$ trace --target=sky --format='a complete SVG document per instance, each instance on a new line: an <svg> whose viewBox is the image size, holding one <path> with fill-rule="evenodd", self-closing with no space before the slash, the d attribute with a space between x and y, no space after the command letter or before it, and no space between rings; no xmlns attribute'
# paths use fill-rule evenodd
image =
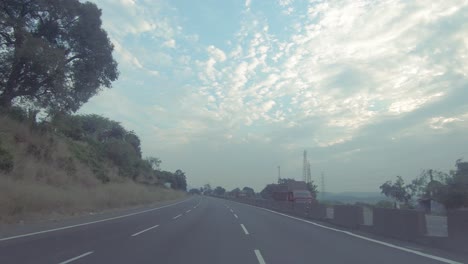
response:
<svg viewBox="0 0 468 264"><path fill-rule="evenodd" d="M102 10L103 27L114 45L114 56L119 65L120 76L111 89L105 89L83 106L79 113L96 113L120 122L129 130L135 131L141 137L143 156L154 156L162 159L162 169L173 171L180 168L186 173L189 185L195 187L208 183L214 187L220 185L230 190L236 187L251 186L258 192L267 184L277 181L279 165L282 178L302 179L302 154L307 149L313 181L321 187L321 172L325 175L325 190L332 192L360 191L377 193L381 184L400 175L407 181L417 177L423 169L451 170L458 158L468 158L468 0L309 0L222 0L93 0Z"/></svg>

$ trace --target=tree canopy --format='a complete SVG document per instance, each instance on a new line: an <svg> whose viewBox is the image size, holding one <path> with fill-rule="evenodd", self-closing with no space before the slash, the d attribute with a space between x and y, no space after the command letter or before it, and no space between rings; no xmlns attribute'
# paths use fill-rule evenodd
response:
<svg viewBox="0 0 468 264"><path fill-rule="evenodd" d="M456 169L446 173L432 169L423 171L420 176L412 180L410 184L405 184L403 179L398 175L396 182L388 181L380 186L382 193L389 197L393 197L396 201L409 204L413 197L421 199L430 199L444 204L447 208L452 209L464 207L468 207L468 163L461 160L457 160L455 165Z"/></svg>
<svg viewBox="0 0 468 264"><path fill-rule="evenodd" d="M255 192L253 188L249 187L247 187L247 186L242 189L242 190L246 195L248 197L253 197L255 196Z"/></svg>
<svg viewBox="0 0 468 264"><path fill-rule="evenodd" d="M213 194L215 195L222 196L224 195L226 191L223 187L219 186L218 186L213 190Z"/></svg>
<svg viewBox="0 0 468 264"><path fill-rule="evenodd" d="M110 88L112 82L118 78L117 62L112 57L113 46L106 33L102 28L101 11L95 4L88 2L82 3L77 0L2 0L0 6L0 106L5 107L11 106L13 102L20 102L38 109L72 112L77 110L103 87Z"/></svg>
<svg viewBox="0 0 468 264"><path fill-rule="evenodd" d="M380 186L381 191L385 196L390 197L394 199L399 202L407 204L411 201L412 196L410 192L410 188L407 184L406 186L402 177L401 176L397 176L397 178L395 182L389 181L386 182Z"/></svg>

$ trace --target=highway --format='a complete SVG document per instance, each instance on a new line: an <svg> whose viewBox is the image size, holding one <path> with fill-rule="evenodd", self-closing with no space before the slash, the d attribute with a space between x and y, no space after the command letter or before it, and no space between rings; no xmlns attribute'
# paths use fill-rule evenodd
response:
<svg viewBox="0 0 468 264"><path fill-rule="evenodd" d="M465 259L455 258L449 254L439 254L373 239L310 222L267 210L226 200L200 196L195 196L183 201L162 207L143 210L88 222L25 233L0 237L0 264L31 263L37 264L46 263L224 263L250 263L254 264L273 263L338 263L377 263L381 264L392 263L432 264L441 263L465 263Z"/></svg>

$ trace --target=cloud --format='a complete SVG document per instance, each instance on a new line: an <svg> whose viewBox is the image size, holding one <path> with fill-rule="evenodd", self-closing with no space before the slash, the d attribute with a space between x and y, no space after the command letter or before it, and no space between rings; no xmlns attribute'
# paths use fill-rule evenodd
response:
<svg viewBox="0 0 468 264"><path fill-rule="evenodd" d="M175 48L176 46L176 41L173 39L171 39L166 41L162 44L165 46L171 48Z"/></svg>
<svg viewBox="0 0 468 264"><path fill-rule="evenodd" d="M223 62L226 60L226 56L224 52L218 48L212 45L209 45L207 49L208 54L212 57L217 61L219 62Z"/></svg>
<svg viewBox="0 0 468 264"><path fill-rule="evenodd" d="M116 45L116 52L126 81L118 84L120 98L129 98L141 92L142 107L129 106L129 113L118 113L123 116L130 115L140 121L141 111L149 111L146 120L152 123L151 127L135 124L150 129L144 133L144 140L152 143L151 151L165 150L167 155L171 156L169 149L209 151L212 158L217 158L215 152L224 148L238 151L247 149L261 156L260 150L267 152L277 149L281 154L271 158L277 162L284 161L285 170L294 168L296 156L305 148L309 149L315 165L324 167L334 173L342 173L333 162L339 163L341 158L365 167L365 158L375 162L375 167L388 165L376 158L385 154L384 148L394 149L390 159L397 160L397 152L419 147L413 140L425 145L432 138L437 146L443 146L443 142L435 140L436 136L453 135L449 142L464 137L458 132L467 127L466 88L468 81L468 43L466 18L468 3L462 0L425 2L421 0L372 1L368 0L316 1L311 2L280 0L270 8L263 8L263 3L248 0L238 4L243 11L236 15L238 21L224 21L219 24L232 22L239 30L227 39L220 40L215 36L207 36L203 30L189 32L183 18L178 17L177 5L169 1L118 1L102 0L105 26ZM134 87L136 82L143 82L142 87ZM422 158L414 163L423 166ZM232 152L238 159L242 154Z"/></svg>

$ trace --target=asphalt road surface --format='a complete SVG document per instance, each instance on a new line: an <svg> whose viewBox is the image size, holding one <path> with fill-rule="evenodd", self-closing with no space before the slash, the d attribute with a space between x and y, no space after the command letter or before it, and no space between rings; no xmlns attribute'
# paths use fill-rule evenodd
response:
<svg viewBox="0 0 468 264"><path fill-rule="evenodd" d="M254 264L273 263L305 263L336 264L349 263L364 264L409 263L413 264L462 263L466 261L457 256L408 247L407 245L391 243L366 237L271 211L230 201L207 197L196 196L184 201L159 208L153 208L97 220L21 234L11 235L0 238L0 264L19 263L158 263L250 263Z"/></svg>

